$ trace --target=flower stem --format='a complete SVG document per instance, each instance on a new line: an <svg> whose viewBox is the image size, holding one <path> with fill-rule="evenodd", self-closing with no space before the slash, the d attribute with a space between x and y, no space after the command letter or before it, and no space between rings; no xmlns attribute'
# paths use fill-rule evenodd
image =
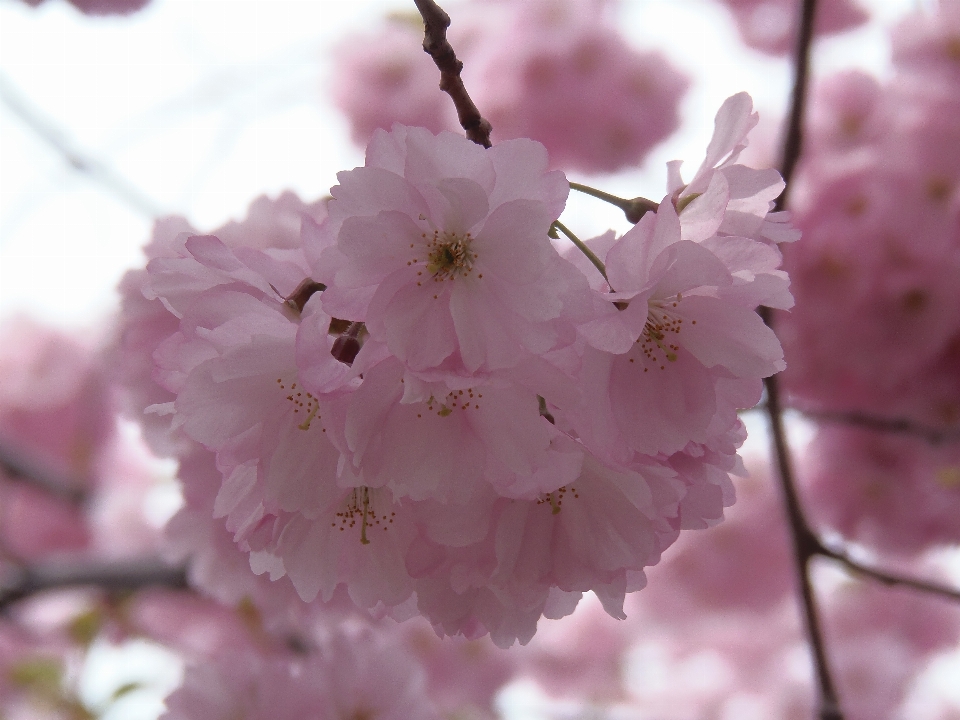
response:
<svg viewBox="0 0 960 720"><path fill-rule="evenodd" d="M562 223L558 219L552 224L569 239L590 261L598 270L609 285L609 280L606 273L605 265L599 258L590 248Z"/></svg>
<svg viewBox="0 0 960 720"><path fill-rule="evenodd" d="M636 224L649 211L657 212L659 205L643 197L625 199L586 185L569 181L569 188L604 201L621 209L625 214L629 222Z"/></svg>

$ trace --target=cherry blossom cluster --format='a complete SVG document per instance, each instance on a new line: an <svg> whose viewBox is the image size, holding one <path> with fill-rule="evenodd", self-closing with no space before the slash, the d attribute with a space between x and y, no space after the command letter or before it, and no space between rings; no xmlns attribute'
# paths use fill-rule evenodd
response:
<svg viewBox="0 0 960 720"><path fill-rule="evenodd" d="M762 378L784 367L779 342L754 311L758 304L786 308L793 303L775 242L796 238L782 216L768 211L783 185L776 171L756 171L735 163L757 118L745 93L724 103L704 163L688 184L673 164L665 200L622 237L605 236L594 243L606 258L589 275L558 252L550 233L569 192L564 174L550 170L544 146L529 140L505 141L487 150L451 133L401 126L374 134L364 166L339 175L328 204L307 206L287 195L284 229L257 226L254 214L285 215L265 200L238 231L199 236L169 220L158 225L147 268L129 276L122 357L134 404L168 427L158 446L200 448L218 479L193 479L192 462L180 469L188 504L219 517L256 572L289 579L303 601L332 602L340 589L357 607L401 617L419 611L441 634L486 635L502 646L532 638L538 619L571 613L584 591L595 591L610 614L622 618L624 594L645 586L645 571L682 530L715 525L735 496L727 472L740 470L736 451L745 434L736 411L758 402Z"/></svg>
<svg viewBox="0 0 960 720"><path fill-rule="evenodd" d="M884 84L861 72L849 72L826 79L814 91L807 152L802 164L793 206L805 241L788 249L785 261L795 285L797 308L775 321L790 366L783 379L796 407L849 422L863 416L904 434L823 424L809 455L807 474L814 513L823 524L883 552L910 555L958 540L960 437L960 285L960 193L960 95L957 90L960 2L945 0L936 12L912 14L892 31L894 76Z"/></svg>
<svg viewBox="0 0 960 720"><path fill-rule="evenodd" d="M450 35L464 66L464 75L474 99L494 127L493 141L521 138L535 139L547 147L553 167L597 173L636 167L649 151L679 127L678 106L689 81L659 53L633 50L610 19L613 4L605 0L475 0L458 5ZM391 16L376 35L346 39L337 51L334 97L349 119L354 140L365 146L376 129L389 130L395 122L427 128L434 132L459 129L454 109L437 86L436 67L420 46L424 29L418 16Z"/></svg>

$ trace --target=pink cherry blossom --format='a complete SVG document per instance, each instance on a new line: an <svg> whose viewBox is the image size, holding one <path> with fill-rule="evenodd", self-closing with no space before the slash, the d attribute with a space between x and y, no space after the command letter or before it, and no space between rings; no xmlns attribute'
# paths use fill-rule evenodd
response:
<svg viewBox="0 0 960 720"><path fill-rule="evenodd" d="M686 185L680 175L681 161L668 162L668 191L681 219L683 239L701 242L714 235L743 237L772 243L789 242L799 239L799 233L788 224L789 215L783 212L772 213L773 204L785 185L775 169L756 170L738 163L738 158L747 145L747 134L758 124L759 116L753 109L752 97L742 92L727 98L716 115L714 133L708 146L705 157L693 179Z"/></svg>
<svg viewBox="0 0 960 720"><path fill-rule="evenodd" d="M550 322L563 313L563 295L581 279L552 247L546 232L563 207L569 189L561 172L547 172L547 157L542 145L526 140L507 141L487 150L449 132L435 136L423 129L396 126L393 132L376 134L368 149L365 167L339 174L340 185L333 188L325 234L337 241L315 268L315 276L328 286L321 302L330 315L364 322L373 339L386 343L391 353L414 371L441 369L458 375L514 367L525 353L543 353L555 344L555 332Z"/></svg>
<svg viewBox="0 0 960 720"><path fill-rule="evenodd" d="M609 296L627 307L583 326L581 330L597 348L584 351L583 366L587 425L573 418L581 437L610 455L623 444L645 454L676 453L690 442L708 443L718 410L724 408L724 433L737 421L720 398L719 389L725 379L739 378L739 401L750 407L759 397L759 379L784 367L779 342L754 311L757 293L749 292L750 281L757 282L758 275L734 278L726 264L708 247L736 247L738 264L749 267L751 252L760 262L768 247L750 240L719 238L711 244L682 240L681 222L670 203L664 203L658 213L649 213L611 248L606 256L608 276L616 292Z"/></svg>
<svg viewBox="0 0 960 720"><path fill-rule="evenodd" d="M171 434L169 416L156 412L144 413L146 407L163 405L174 400L175 395L155 382L153 355L164 342L177 333L180 318L173 312L169 290L160 298L151 285L151 277L144 269L127 272L121 282L122 318L111 361L122 387L121 400L125 413L143 424L145 435L152 448L163 455L190 451L182 446L186 439ZM247 218L240 222L230 222L213 232L229 248L250 248L295 262L299 246L301 221L306 217L314 221L322 220L326 215L323 202L306 204L291 192L285 192L274 200L262 196L251 203ZM144 250L148 258L169 263L186 254L187 265L192 260L184 249L185 239L196 232L183 218L171 217L156 221L151 241ZM216 285L230 278L208 272L206 284ZM264 255L250 252L243 256L249 262L261 261ZM194 284L193 291L208 286Z"/></svg>

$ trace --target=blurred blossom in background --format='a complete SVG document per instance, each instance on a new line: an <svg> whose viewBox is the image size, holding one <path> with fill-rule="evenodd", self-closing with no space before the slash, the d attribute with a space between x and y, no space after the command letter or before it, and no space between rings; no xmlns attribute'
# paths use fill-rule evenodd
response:
<svg viewBox="0 0 960 720"><path fill-rule="evenodd" d="M113 424L94 390L106 382L87 358L110 340L122 274L144 264L142 249L159 217L177 214L202 233L257 213L249 204L263 194L276 199L289 190L310 204L326 196L338 172L363 164L363 144L382 119L364 107L364 83L405 88L390 108L403 122L456 129L452 108L436 88L436 70L419 48L420 32L412 0L156 0L128 3L115 15L96 2L0 0L0 338L1 439L46 453L82 489L101 482L93 533L74 507L4 482L0 487L0 521L16 540L16 557L78 549L122 558L161 547L161 528L181 505L172 462L153 458L133 423ZM790 33L771 3L700 0L633 0L599 3L624 39L615 43L599 31L584 38L551 33L540 3L530 0L518 16L507 16L497 2L468 5L443 4L454 20L450 38L466 64L465 79L481 110L502 136L537 136L544 119L512 113L517 94L527 96L577 67L538 65L530 58L536 49L583 42L585 64L630 58L631 77L586 81L548 113L558 148L578 122L560 123L560 110L590 92L619 99L626 116L638 112L623 89L646 71L652 80L641 88L677 113L652 115L641 134L610 130L585 157L553 157L573 180L585 180L621 196L661 198L666 183L665 162L684 157L689 176L713 133L713 115L726 97L747 90L762 118L743 160L757 168L777 165L780 127L791 84ZM631 692L652 708L720 708L743 717L809 717L808 678L797 619L785 598L791 593L786 540L765 542L777 533L776 503L750 478L727 524L718 528L717 544L769 572L762 587L726 568L689 538L651 574L644 604L626 623L647 623L655 636L662 618L698 613L717 599L730 611L727 624L706 621L688 630L730 649L733 662L665 643L657 650L626 647L594 601L584 603L578 626L543 620L537 641L517 652L507 667L469 655L484 674L479 705L507 678L520 676L499 697L504 718L573 717L579 706L563 697L579 680L607 706L629 708ZM828 569L815 574L834 602L825 622L838 648L838 676L856 687L858 654L885 653L904 662L947 648L929 627L953 627L956 617L939 617L926 598L879 596L878 588L855 586ZM160 717L163 697L177 686L190 637L168 637L179 655L120 626L97 636L84 660L62 671L78 686L83 705L106 719ZM924 0L861 0L867 20L846 3L821 2L832 11L812 52L814 81L844 70L861 70L885 84L894 75L888 30L908 13L934 7ZM835 513L830 527L900 550L924 545L923 528L878 527L842 516L845 501L832 481L845 467L820 466L814 490ZM426 624L395 631L429 668L433 701L458 694ZM586 237L630 227L618 211L573 193L565 211ZM907 701L922 706L924 696L947 696L960 664L956 654L940 657ZM498 23L523 38L525 22L546 30L528 46L516 41L498 55L474 42L484 23ZM170 621L162 598L145 596L129 614L155 638ZM750 416L743 454L762 468L768 444L762 417ZM172 709L202 706L196 686L226 682L217 669L185 686ZM283 673L239 653L225 677ZM814 435L810 424L793 415L788 426L798 455ZM752 612L769 620L781 634L750 645ZM899 644L881 635L870 623L904 624L923 616ZM568 657L570 648L582 649L599 676L583 679ZM384 78L362 39L383 53L395 53L394 74ZM782 705L764 706L747 692L753 682L779 694ZM361 631L350 629L320 644L375 643ZM900 676L878 679L864 694L876 696L887 686L899 692L907 681ZM56 602L36 611L51 625L60 619ZM669 674L688 679L689 695L678 698ZM499 81L520 66L527 84ZM874 497L881 514L899 500ZM874 459L868 441L846 439ZM930 524L951 525L931 507ZM909 466L912 456L905 446L896 461ZM207 612L194 609L200 635ZM850 717L879 717L870 706ZM54 421L61 444L47 442ZM730 687L741 688L741 702L726 695ZM22 421L18 408L41 414ZM627 168L614 161L623 155L633 159ZM822 435L818 446L840 441Z"/></svg>

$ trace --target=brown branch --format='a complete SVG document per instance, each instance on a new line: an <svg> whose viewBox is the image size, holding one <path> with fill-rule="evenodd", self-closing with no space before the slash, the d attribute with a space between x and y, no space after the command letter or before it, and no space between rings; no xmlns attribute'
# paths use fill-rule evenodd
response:
<svg viewBox="0 0 960 720"><path fill-rule="evenodd" d="M787 127L780 164L780 172L785 184L784 190L776 200L775 211L785 209L794 171L802 151L803 125L810 65L810 48L812 43L814 22L817 0L804 0L801 9L794 59L795 75Z"/></svg>
<svg viewBox="0 0 960 720"><path fill-rule="evenodd" d="M142 560L109 562L93 560L52 562L7 569L0 577L0 611L5 610L12 604L42 591L67 588L94 587L113 593L133 591L152 586L184 589L188 587L185 567L172 566L156 558L147 558Z"/></svg>
<svg viewBox="0 0 960 720"><path fill-rule="evenodd" d="M855 411L849 412L821 411L808 411L800 410L802 414L817 421L851 425L873 430L895 434L910 435L920 438L933 445L937 445L954 442L960 442L960 429L941 429L913 422L907 419L891 418L883 418Z"/></svg>
<svg viewBox="0 0 960 720"><path fill-rule="evenodd" d="M488 121L484 119L468 94L460 76L463 65L445 36L451 21L449 15L432 0L414 0L424 22L425 30L423 48L433 59L441 73L440 89L450 95L457 111L459 121L468 139L486 148L492 145L490 138L492 127Z"/></svg>
<svg viewBox="0 0 960 720"><path fill-rule="evenodd" d="M845 550L837 548L828 548L821 544L817 554L838 562L852 573L874 580L888 586L897 586L904 587L953 601L960 602L960 589L954 588L941 583L904 576L866 565L853 559Z"/></svg>
<svg viewBox="0 0 960 720"><path fill-rule="evenodd" d="M781 490L786 509L795 558L795 566L806 631L812 652L819 697L819 720L844 720L827 658L825 647L810 576L810 561L825 549L808 524L801 508L783 422L783 414L777 376L764 379L767 396L766 408L770 424ZM816 0L803 0L794 56L795 76L780 169L786 187L775 203L775 211L785 208L793 173L802 150L802 124L805 107ZM768 325L772 327L772 311L768 308L761 308L761 314Z"/></svg>
<svg viewBox="0 0 960 720"><path fill-rule="evenodd" d="M781 490L785 506L794 552L796 574L807 635L810 642L819 693L819 717L823 720L844 720L827 658L810 576L810 562L813 557L823 554L824 546L810 529L803 513L797 492L792 464L783 423L777 376L764 379L767 395L766 408L770 424Z"/></svg>

